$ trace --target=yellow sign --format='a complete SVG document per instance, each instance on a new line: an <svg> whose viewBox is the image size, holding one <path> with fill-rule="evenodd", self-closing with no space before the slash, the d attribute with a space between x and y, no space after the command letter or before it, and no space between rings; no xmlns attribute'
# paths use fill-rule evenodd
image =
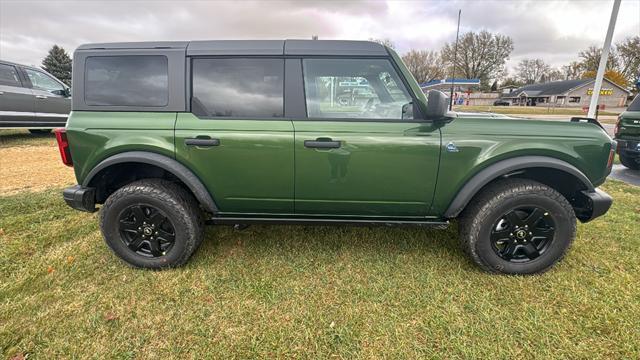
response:
<svg viewBox="0 0 640 360"><path fill-rule="evenodd" d="M613 89L609 89L611 88L607 89L601 89L600 91L600 95L604 95L605 96L609 95L613 95ZM588 95L592 95L593 93L593 88L589 88L586 93Z"/></svg>

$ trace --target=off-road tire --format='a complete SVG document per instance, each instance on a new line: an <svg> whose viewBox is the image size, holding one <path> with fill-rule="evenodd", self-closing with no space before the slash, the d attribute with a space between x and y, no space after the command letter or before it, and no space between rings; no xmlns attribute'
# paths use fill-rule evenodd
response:
<svg viewBox="0 0 640 360"><path fill-rule="evenodd" d="M622 164L623 165L628 168L632 170L639 170L640 168L640 162L636 159L629 157L621 155L619 155L620 160Z"/></svg>
<svg viewBox="0 0 640 360"><path fill-rule="evenodd" d="M479 194L470 202L461 215L459 223L459 232L462 249L467 253L475 264L487 272L507 274L533 274L545 272L562 259L571 245L576 233L576 218L572 207L564 196L555 190L545 185L532 180L520 179L504 179L490 185ZM514 263L501 258L492 248L490 236L494 224L506 213L516 208L529 205L540 206L547 209L555 224L555 233L546 251L536 258L525 263Z"/></svg>
<svg viewBox="0 0 640 360"><path fill-rule="evenodd" d="M110 249L127 264L138 268L161 269L181 266L189 259L202 242L204 235L204 222L202 213L195 198L183 188L176 184L162 179L143 179L126 185L116 191L108 197L100 212L100 225L103 236ZM130 206L139 204L153 206L164 213L175 229L175 240L173 246L162 256L151 258L142 256L131 250L126 244L119 228L119 221L121 213Z"/></svg>

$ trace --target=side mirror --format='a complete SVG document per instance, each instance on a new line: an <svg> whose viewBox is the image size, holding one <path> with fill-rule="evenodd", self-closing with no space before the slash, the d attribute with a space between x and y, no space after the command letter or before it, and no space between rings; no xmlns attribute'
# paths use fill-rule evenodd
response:
<svg viewBox="0 0 640 360"><path fill-rule="evenodd" d="M443 92L435 90L429 90L427 93L427 107L425 115L427 119L432 120L437 120L441 119L445 117L448 111L449 99Z"/></svg>
<svg viewBox="0 0 640 360"><path fill-rule="evenodd" d="M52 90L51 93L57 95L66 97L70 97L71 95L71 93L70 88L63 88L65 89L56 90Z"/></svg>

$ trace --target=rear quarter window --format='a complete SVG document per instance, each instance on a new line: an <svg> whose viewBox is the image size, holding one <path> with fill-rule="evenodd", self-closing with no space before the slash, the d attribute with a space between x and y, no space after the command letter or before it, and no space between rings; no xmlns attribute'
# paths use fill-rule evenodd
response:
<svg viewBox="0 0 640 360"><path fill-rule="evenodd" d="M130 55L126 56L113 56L87 57L85 64L84 99L87 106L129 106L162 107L166 106L169 100L168 79L168 61L166 56L160 55Z"/></svg>

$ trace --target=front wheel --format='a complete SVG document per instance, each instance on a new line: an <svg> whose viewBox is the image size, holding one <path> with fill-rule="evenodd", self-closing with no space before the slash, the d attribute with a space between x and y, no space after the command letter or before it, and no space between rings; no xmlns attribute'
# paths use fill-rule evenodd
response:
<svg viewBox="0 0 640 360"><path fill-rule="evenodd" d="M576 218L573 209L564 196L546 185L526 179L506 179L491 185L475 198L466 208L460 221L460 235L463 249L480 268L489 272L509 274L532 274L546 271L562 258L575 238L576 228Z"/></svg>
<svg viewBox="0 0 640 360"><path fill-rule="evenodd" d="M194 197L177 184L158 179L146 179L127 184L109 196L101 210L100 217L100 225L105 241L114 253L127 263L135 267L158 269L180 266L186 262L199 246L202 241L204 224L202 214Z"/></svg>

